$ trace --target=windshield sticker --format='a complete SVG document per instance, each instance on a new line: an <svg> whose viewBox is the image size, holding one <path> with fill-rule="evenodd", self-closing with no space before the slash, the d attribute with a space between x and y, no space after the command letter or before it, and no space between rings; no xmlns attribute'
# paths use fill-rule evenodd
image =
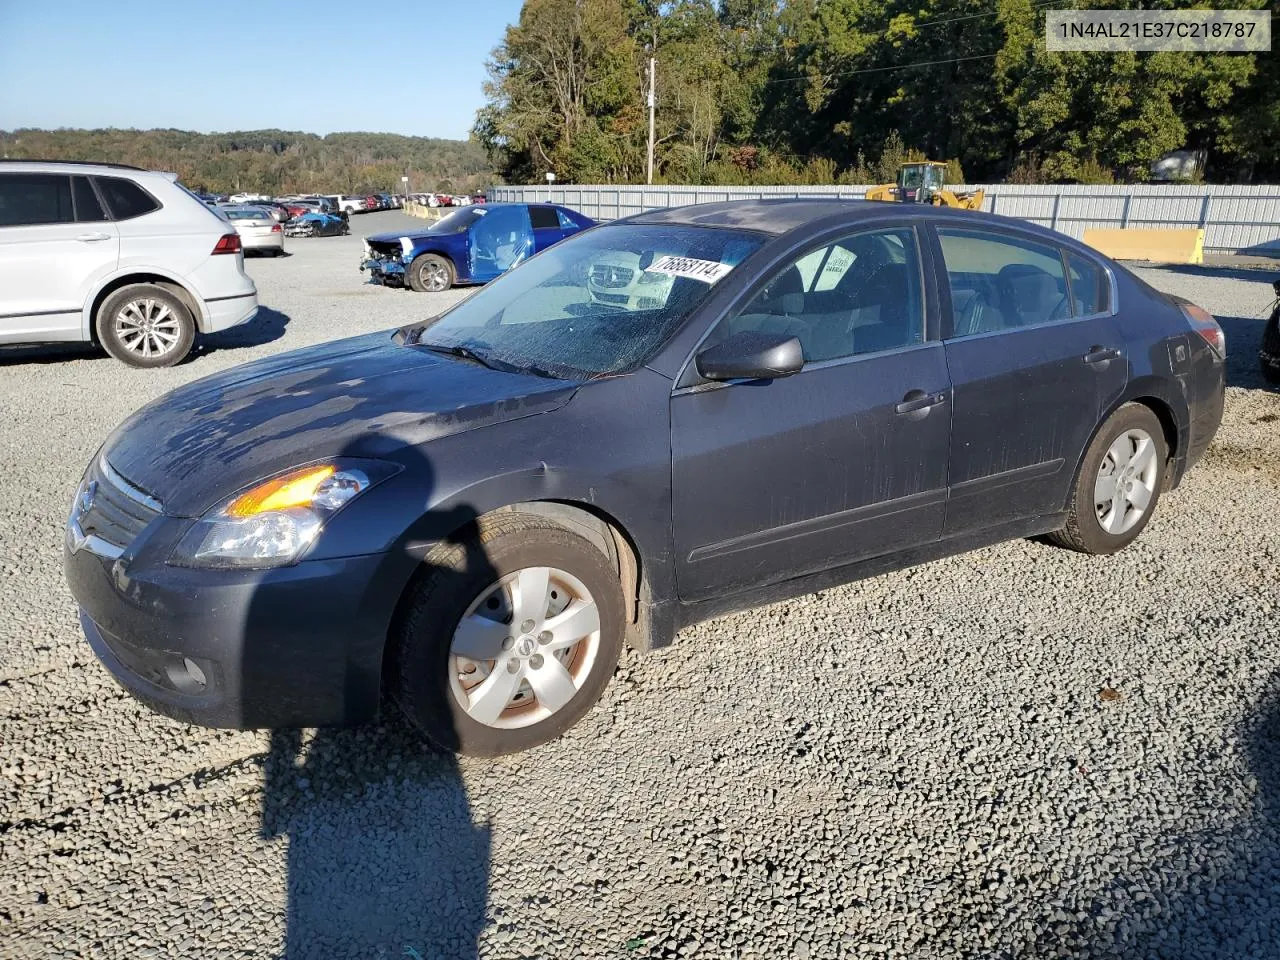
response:
<svg viewBox="0 0 1280 960"><path fill-rule="evenodd" d="M709 284L713 284L733 270L733 265L719 262L671 255L660 257L644 272L691 278Z"/></svg>

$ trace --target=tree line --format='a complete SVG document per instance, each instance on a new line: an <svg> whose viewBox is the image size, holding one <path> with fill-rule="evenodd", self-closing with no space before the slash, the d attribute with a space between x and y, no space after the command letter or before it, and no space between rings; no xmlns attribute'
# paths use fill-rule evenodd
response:
<svg viewBox="0 0 1280 960"><path fill-rule="evenodd" d="M0 131L0 156L11 159L96 160L175 172L189 188L220 193L247 191L273 194L401 192L401 176L409 176L412 191L468 192L489 185L494 178L484 149L475 142L373 133L335 133L323 137L308 133L274 130L206 134L172 129L150 130L43 130Z"/></svg>
<svg viewBox="0 0 1280 960"><path fill-rule="evenodd" d="M1146 179L1152 162L1170 150L1207 150L1206 179L1240 183L1280 174L1280 63L1271 54L1051 53L1045 49L1044 14L1077 5L1071 0L525 0L518 22L508 27L489 64L486 100L473 129L500 175L512 182L541 182L547 172L573 182L644 182L646 165L648 57L657 58L656 180L696 184L886 182L906 156L951 161L951 176L977 182L1108 182ZM1129 0L1089 0L1089 8L1131 9ZM1144 9L1185 9L1184 0L1150 0ZM1268 0L1232 0L1233 8L1269 9Z"/></svg>

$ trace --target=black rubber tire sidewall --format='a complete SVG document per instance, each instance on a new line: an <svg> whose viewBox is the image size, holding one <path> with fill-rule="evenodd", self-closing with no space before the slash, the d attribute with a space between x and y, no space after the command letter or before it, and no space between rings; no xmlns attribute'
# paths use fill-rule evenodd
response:
<svg viewBox="0 0 1280 960"><path fill-rule="evenodd" d="M442 291L430 291L421 280L420 273L427 262L439 262L445 266L448 278L448 283L444 290L450 289L456 281L456 275L453 265L447 258L434 254L423 254L413 260L407 272L410 287L416 292L444 292Z"/></svg>
<svg viewBox="0 0 1280 960"><path fill-rule="evenodd" d="M114 358L131 367L145 369L167 367L180 363L189 353L195 341L195 323L190 310L177 296L165 288L151 284L130 284L112 293L101 305L95 318L95 328L99 343ZM144 297L163 301L178 319L180 328L179 341L171 351L157 358L143 358L132 353L121 344L114 331L113 318L128 301Z"/></svg>
<svg viewBox="0 0 1280 960"><path fill-rule="evenodd" d="M496 756L526 750L557 738L579 721L597 701L613 675L623 645L624 607L617 573L609 559L584 538L540 517L534 525L501 532L483 544L484 565L479 569L435 568L411 587L399 617L393 695L407 718L434 742L448 750L472 756ZM471 719L453 697L448 678L449 649L455 625L471 602L497 579L527 566L552 566L565 570L583 582L598 606L601 621L600 646L592 673L572 700L555 714L532 726L509 730L492 728Z"/></svg>
<svg viewBox="0 0 1280 960"><path fill-rule="evenodd" d="M1063 545L1091 554L1100 555L1112 554L1124 548L1141 534L1155 513L1166 478L1168 450L1163 428L1158 418L1148 407L1135 403L1128 403L1116 410L1098 431L1089 447L1076 480L1068 525L1055 539ZM1131 529L1121 534L1111 534L1104 530L1098 520L1093 502L1094 488L1099 470L1108 449L1122 432L1135 428L1143 430L1151 436L1156 447L1158 473L1152 497L1144 514Z"/></svg>

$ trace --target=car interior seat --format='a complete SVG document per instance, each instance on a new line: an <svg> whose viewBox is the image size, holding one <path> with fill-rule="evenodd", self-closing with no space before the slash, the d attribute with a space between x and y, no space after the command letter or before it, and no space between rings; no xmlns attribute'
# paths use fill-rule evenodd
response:
<svg viewBox="0 0 1280 960"><path fill-rule="evenodd" d="M1001 303L1001 311L1009 325L1017 327L1030 326L1065 318L1069 314L1064 280L1051 274L1039 267L1029 264L1009 264L1002 268L997 275L996 281Z"/></svg>

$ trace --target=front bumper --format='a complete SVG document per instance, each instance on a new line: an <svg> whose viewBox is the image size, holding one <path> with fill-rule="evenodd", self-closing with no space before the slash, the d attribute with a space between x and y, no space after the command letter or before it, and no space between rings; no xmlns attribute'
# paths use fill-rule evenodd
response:
<svg viewBox="0 0 1280 960"><path fill-rule="evenodd" d="M407 266L400 260L388 258L367 257L361 260L360 269L362 273L367 271L370 275L369 282L385 284L389 282L403 285Z"/></svg>
<svg viewBox="0 0 1280 960"><path fill-rule="evenodd" d="M398 594L394 578L384 576L385 554L312 561L270 571L193 570L148 560L143 554L165 554L190 522L161 516L141 538L149 541L138 554L131 548L116 560L66 543L65 576L79 608L84 633L95 654L125 689L160 713L188 723L238 729L349 724L375 718L379 706L383 649Z"/></svg>

